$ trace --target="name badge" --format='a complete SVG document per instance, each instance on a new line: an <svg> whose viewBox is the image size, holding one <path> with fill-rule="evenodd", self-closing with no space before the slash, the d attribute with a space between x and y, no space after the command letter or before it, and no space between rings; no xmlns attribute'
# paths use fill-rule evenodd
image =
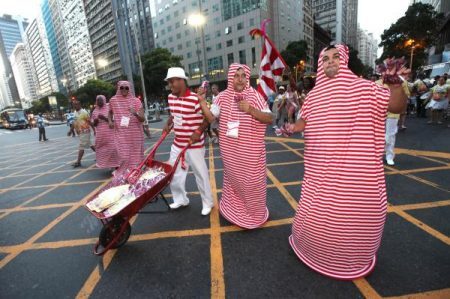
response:
<svg viewBox="0 0 450 299"><path fill-rule="evenodd" d="M229 121L227 125L228 129L226 135L233 138L238 138L239 128L239 121Z"/></svg>
<svg viewBox="0 0 450 299"><path fill-rule="evenodd" d="M123 127L127 127L129 126L130 118L125 116L122 116L121 119L120 126Z"/></svg>
<svg viewBox="0 0 450 299"><path fill-rule="evenodd" d="M174 125L177 129L178 128L182 127L182 116L178 115L174 116Z"/></svg>

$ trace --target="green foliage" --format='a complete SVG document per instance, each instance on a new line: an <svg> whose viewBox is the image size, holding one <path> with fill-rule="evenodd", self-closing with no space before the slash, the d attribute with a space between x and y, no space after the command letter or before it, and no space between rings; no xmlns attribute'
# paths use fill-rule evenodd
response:
<svg viewBox="0 0 450 299"><path fill-rule="evenodd" d="M281 55L288 66L292 69L298 64L300 60L304 60L304 62L307 58L307 54L308 46L306 41L302 40L299 41L291 42L287 45L286 49L280 52Z"/></svg>
<svg viewBox="0 0 450 299"><path fill-rule="evenodd" d="M156 48L150 52L143 55L142 60L144 76L144 80L147 94L147 96L159 96L165 94L165 88L167 84L164 80L165 76L166 78L168 68L173 67L182 67L181 61L183 57L172 55L169 50L161 48ZM135 80L136 91L142 92L140 85L140 80ZM140 78L137 75L136 79Z"/></svg>
<svg viewBox="0 0 450 299"><path fill-rule="evenodd" d="M437 13L431 5L418 2L410 6L403 17L399 18L396 23L392 24L389 29L385 30L381 37L381 41L379 45L383 47L383 54L377 62L378 63L391 56L400 57L404 56L409 60L411 56L411 44L407 41L413 38L415 44L413 59L413 67L416 68L426 62L426 56L425 49L435 44L437 37L437 28L443 18L442 14Z"/></svg>

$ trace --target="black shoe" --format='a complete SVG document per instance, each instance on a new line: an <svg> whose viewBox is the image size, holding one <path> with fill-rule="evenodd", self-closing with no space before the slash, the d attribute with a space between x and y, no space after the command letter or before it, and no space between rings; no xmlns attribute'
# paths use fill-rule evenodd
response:
<svg viewBox="0 0 450 299"><path fill-rule="evenodd" d="M73 168L81 167L81 163L80 162L76 162L72 164Z"/></svg>

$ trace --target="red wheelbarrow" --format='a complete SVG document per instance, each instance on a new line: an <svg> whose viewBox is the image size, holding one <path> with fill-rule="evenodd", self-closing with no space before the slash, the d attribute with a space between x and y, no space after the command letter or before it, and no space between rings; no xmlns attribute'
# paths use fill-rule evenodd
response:
<svg viewBox="0 0 450 299"><path fill-rule="evenodd" d="M99 238L94 248L94 254L99 255L105 254L108 250L118 248L122 246L128 241L131 231L130 219L138 213L156 213L154 212L145 212L140 210L148 204L157 202L160 197L163 200L168 208L167 211L170 211L170 206L166 199L162 193L170 183L180 161L184 162L184 155L189 146L185 147L178 156L173 166L169 164L157 161L154 158L156 151L168 134L164 132L151 151L140 164L137 169L135 169L128 175L119 179L115 179L87 200L85 208L98 219L102 222L103 226L100 233ZM120 210L112 215L105 210L101 212L97 212L89 208L89 203L97 198L100 193L113 187L127 183L127 181L134 184L139 177L146 169L155 168L163 169L165 176L153 186Z"/></svg>

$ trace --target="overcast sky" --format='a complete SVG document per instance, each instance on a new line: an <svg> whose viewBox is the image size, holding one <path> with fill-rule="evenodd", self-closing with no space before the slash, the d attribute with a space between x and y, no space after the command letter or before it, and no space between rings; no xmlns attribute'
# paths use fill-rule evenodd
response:
<svg viewBox="0 0 450 299"><path fill-rule="evenodd" d="M359 0L358 11L358 21L362 29L372 32L379 42L381 35L385 29L389 28L391 24L396 22L397 19L403 16L411 0ZM29 18L30 20L36 17L40 11L40 6L41 0L11 0L7 1L2 1L0 8L0 15L6 14L19 15Z"/></svg>

